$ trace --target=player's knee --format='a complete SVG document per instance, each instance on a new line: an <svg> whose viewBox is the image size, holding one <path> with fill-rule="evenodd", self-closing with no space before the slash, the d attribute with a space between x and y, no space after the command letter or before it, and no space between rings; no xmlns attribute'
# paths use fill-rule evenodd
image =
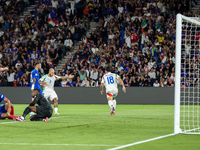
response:
<svg viewBox="0 0 200 150"><path fill-rule="evenodd" d="M56 104L58 103L58 99L56 97L54 100L55 105Z"/></svg>

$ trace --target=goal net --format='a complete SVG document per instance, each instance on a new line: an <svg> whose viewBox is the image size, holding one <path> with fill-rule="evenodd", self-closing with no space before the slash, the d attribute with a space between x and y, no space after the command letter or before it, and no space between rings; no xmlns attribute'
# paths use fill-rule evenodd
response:
<svg viewBox="0 0 200 150"><path fill-rule="evenodd" d="M174 133L198 134L200 134L200 93L199 95L200 89L200 79L199 81L200 73L200 34L200 19L197 17L186 17L182 15L178 14L176 20L176 57L175 80L175 102L174 125Z"/></svg>

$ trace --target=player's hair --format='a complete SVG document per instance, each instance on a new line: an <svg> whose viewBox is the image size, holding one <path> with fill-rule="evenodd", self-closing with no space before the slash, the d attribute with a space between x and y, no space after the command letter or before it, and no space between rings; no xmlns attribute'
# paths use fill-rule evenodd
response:
<svg viewBox="0 0 200 150"><path fill-rule="evenodd" d="M40 90L38 89L33 89L36 90L39 94L40 92Z"/></svg>
<svg viewBox="0 0 200 150"><path fill-rule="evenodd" d="M50 67L49 72L52 70L53 70L55 69L51 68Z"/></svg>
<svg viewBox="0 0 200 150"><path fill-rule="evenodd" d="M111 71L110 67L106 67L105 70L105 71L110 72L111 72Z"/></svg>
<svg viewBox="0 0 200 150"><path fill-rule="evenodd" d="M34 67L39 64L41 64L39 62L35 62L34 65Z"/></svg>

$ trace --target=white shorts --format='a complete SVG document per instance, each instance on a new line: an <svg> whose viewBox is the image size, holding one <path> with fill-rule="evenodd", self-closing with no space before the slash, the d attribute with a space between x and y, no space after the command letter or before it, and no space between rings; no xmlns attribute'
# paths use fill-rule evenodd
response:
<svg viewBox="0 0 200 150"><path fill-rule="evenodd" d="M58 97L55 91L46 91L48 92L44 92L44 97L49 100L53 102L55 101L53 101L56 97L58 101Z"/></svg>
<svg viewBox="0 0 200 150"><path fill-rule="evenodd" d="M109 97L113 97L113 99L117 99L116 98L118 94L118 89L114 89L116 90L110 90L106 91L107 99Z"/></svg>

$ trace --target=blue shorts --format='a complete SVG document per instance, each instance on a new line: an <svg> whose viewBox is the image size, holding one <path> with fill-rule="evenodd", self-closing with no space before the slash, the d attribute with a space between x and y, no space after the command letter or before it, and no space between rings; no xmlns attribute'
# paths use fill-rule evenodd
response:
<svg viewBox="0 0 200 150"><path fill-rule="evenodd" d="M2 113L7 113L7 110L5 108L5 103L0 109L0 119L2 119L1 116Z"/></svg>

